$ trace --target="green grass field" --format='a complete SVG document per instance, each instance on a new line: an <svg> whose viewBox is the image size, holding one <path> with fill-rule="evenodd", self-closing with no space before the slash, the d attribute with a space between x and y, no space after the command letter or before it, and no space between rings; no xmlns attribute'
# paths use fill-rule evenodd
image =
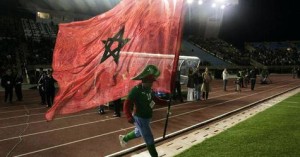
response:
<svg viewBox="0 0 300 157"><path fill-rule="evenodd" d="M300 93L298 93L262 112L213 137L208 139L176 156L177 157L300 157Z"/></svg>

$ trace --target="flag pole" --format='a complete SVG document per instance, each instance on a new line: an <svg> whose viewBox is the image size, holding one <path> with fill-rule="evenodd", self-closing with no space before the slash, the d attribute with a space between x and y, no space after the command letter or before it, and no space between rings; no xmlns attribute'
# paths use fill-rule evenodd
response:
<svg viewBox="0 0 300 157"><path fill-rule="evenodd" d="M169 95L169 99L167 111L165 125L164 127L163 138L164 139L166 135L166 131L167 129L169 116L171 112L170 111L171 108L170 108L172 100L172 96L174 93L175 85L175 81L174 76L176 76L176 73L181 71L178 68L178 64L180 52L180 50L182 39L182 32L184 17L183 13L185 12L186 7L183 6L185 5L182 5L179 24L178 35L176 49L175 57L173 69L172 73L170 87L171 85L171 90Z"/></svg>
<svg viewBox="0 0 300 157"><path fill-rule="evenodd" d="M163 138L165 138L167 128L168 124L168 121L170 113L170 109L172 97L170 96L173 94L169 94L169 99L167 111L165 125L164 127ZM172 91L171 93L173 93Z"/></svg>
<svg viewBox="0 0 300 157"><path fill-rule="evenodd" d="M168 105L166 117L164 129L163 135L163 139L165 138L166 134L167 127L168 125L168 121L170 113L170 108L172 100L172 97L174 93L175 89L175 80L174 76L176 76L177 72L181 72L178 70L177 71L178 67L179 53L178 54L179 50L177 50L177 53L175 55L175 62L173 67L171 79L170 86L171 86L170 91ZM177 42L180 43L179 45L181 45L181 43L182 42Z"/></svg>

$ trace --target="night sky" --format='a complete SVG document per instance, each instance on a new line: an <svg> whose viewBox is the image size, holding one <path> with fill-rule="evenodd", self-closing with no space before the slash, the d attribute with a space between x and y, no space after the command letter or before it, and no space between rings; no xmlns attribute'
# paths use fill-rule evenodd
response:
<svg viewBox="0 0 300 157"><path fill-rule="evenodd" d="M224 17L219 36L222 39L240 48L244 47L243 46L244 42L252 42L275 41L291 41L300 40L300 12L299 5L297 5L297 0L239 0L239 4L225 10Z"/></svg>

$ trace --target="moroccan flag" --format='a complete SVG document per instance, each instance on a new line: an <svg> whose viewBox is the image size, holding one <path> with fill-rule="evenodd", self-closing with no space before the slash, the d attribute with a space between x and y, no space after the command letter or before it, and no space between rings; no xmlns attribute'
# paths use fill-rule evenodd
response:
<svg viewBox="0 0 300 157"><path fill-rule="evenodd" d="M132 87L140 83L140 81L130 79L138 74L149 64L157 65L161 72L160 76L153 86L154 90L171 93L171 80L176 71L182 32L184 0L122 0L116 7L109 11L85 21L75 22L64 24L60 24L53 56L53 76L57 81L59 86L59 90L55 98L53 106L47 112L45 116L47 120L52 120L56 114L68 114L96 107L119 98L126 96Z"/></svg>

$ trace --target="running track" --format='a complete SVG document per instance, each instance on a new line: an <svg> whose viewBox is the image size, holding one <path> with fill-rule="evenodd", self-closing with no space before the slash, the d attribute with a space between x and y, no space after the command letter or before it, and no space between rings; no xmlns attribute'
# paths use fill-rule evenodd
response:
<svg viewBox="0 0 300 157"><path fill-rule="evenodd" d="M113 110L106 110L106 114L102 115L97 114L97 109L89 110L75 114L70 115L58 116L52 122L46 122L44 118L44 114L47 108L39 104L40 100L37 90L23 90L24 97L24 101L11 104L3 104L4 92L0 92L1 101L0 104L0 157L8 156L53 157L81 157L85 156L92 157L100 157L114 153L124 149L119 146L118 135L127 133L133 129L133 125L127 123L126 119L123 114L121 118L113 118ZM282 92L296 87L300 88L300 79L292 79L291 75L271 75L272 84L264 85L259 84L259 79L253 92L249 88L242 88L242 92L235 92L234 87L233 80L229 80L228 91L224 92L222 89L222 80L214 80L212 84L212 90L207 101L189 102L183 103L173 102L171 108L171 113L167 130L167 134L174 132L222 114ZM167 106L156 106L151 124L154 136L158 138L163 135ZM130 141L127 148L143 143L142 138Z"/></svg>

